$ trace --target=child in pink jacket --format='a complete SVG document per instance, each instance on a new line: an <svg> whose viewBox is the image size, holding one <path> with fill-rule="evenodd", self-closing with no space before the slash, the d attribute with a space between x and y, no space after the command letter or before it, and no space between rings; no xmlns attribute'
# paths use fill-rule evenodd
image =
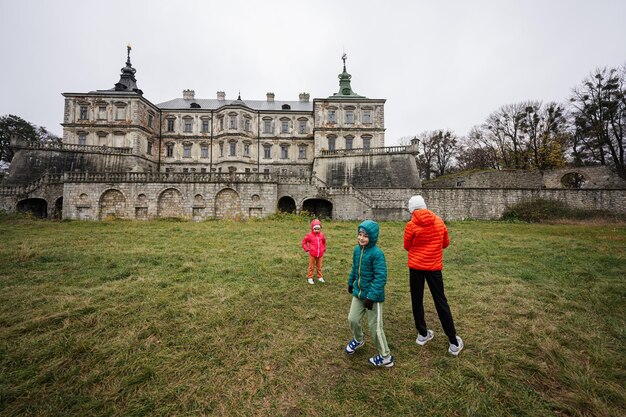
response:
<svg viewBox="0 0 626 417"><path fill-rule="evenodd" d="M324 283L325 281L323 277L322 270L323 256L326 249L326 241L325 236L321 231L321 223L318 219L314 219L311 223L311 232L305 235L302 241L302 246L305 252L309 252L309 257L307 279L309 284L314 284L313 275L314 277L314 266L317 273L317 278L319 282Z"/></svg>

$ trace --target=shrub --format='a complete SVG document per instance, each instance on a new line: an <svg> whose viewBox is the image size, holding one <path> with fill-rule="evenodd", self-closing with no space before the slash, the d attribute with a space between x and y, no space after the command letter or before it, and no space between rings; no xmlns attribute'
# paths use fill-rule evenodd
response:
<svg viewBox="0 0 626 417"><path fill-rule="evenodd" d="M601 219L613 221L623 221L626 216L614 213L604 210L594 210L573 208L562 202L553 200L537 199L527 201L507 208L500 219L510 221L519 221L535 223L558 220L582 220Z"/></svg>

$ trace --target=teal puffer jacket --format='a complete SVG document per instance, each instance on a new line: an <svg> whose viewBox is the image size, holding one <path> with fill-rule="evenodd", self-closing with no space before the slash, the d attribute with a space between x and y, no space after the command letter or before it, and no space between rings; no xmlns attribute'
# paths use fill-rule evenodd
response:
<svg viewBox="0 0 626 417"><path fill-rule="evenodd" d="M357 230L364 229L369 237L369 243L364 247L357 245L354 250L351 272L348 281L348 285L353 287L353 296L363 300L367 298L375 302L383 302L385 297L384 290L387 278L386 262L383 251L376 246L379 233L379 225L374 221L370 220L366 220L359 225Z"/></svg>

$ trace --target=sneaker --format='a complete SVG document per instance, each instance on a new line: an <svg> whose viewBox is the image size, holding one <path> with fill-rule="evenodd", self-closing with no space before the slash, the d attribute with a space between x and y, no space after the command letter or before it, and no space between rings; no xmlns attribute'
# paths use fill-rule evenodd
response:
<svg viewBox="0 0 626 417"><path fill-rule="evenodd" d="M308 280L307 280L309 284L313 285L314 283L313 279L312 278L308 278Z"/></svg>
<svg viewBox="0 0 626 417"><path fill-rule="evenodd" d="M427 335L425 336L418 334L418 336L416 340L416 343L421 346L423 346L430 340L434 337L434 332L431 330L427 330Z"/></svg>
<svg viewBox="0 0 626 417"><path fill-rule="evenodd" d="M364 340L360 342L353 338L348 344L345 349L346 353L350 355L354 354L357 349L361 347L365 344Z"/></svg>
<svg viewBox="0 0 626 417"><path fill-rule="evenodd" d="M464 344L462 340L459 336L456 336L456 341L457 339L458 346L451 344L449 346L448 352L454 356L458 356L461 351L464 347Z"/></svg>
<svg viewBox="0 0 626 417"><path fill-rule="evenodd" d="M319 282L324 283L325 283L325 281L323 277L319 277L318 280Z"/></svg>
<svg viewBox="0 0 626 417"><path fill-rule="evenodd" d="M386 360L383 356L379 355L377 355L369 359L369 363L377 367L383 366L389 368L394 366L394 358L391 354Z"/></svg>

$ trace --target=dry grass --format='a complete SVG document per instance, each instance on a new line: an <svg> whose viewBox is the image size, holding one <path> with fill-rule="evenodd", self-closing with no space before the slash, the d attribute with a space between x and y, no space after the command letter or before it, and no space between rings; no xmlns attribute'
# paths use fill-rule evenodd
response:
<svg viewBox="0 0 626 417"><path fill-rule="evenodd" d="M349 336L347 321L349 297L345 289L351 250L355 243L356 222L324 222L329 248L325 263L326 286L305 284L306 258L298 245L309 226L305 219L291 218L242 222L85 222L0 221L0 414L13 416L112 415L242 415L328 416L341 415L529 415L613 416L626 413L626 361L621 349L625 342L626 228L622 225L534 225L493 222L462 222L449 224L452 244L445 254L444 282L459 332L467 347L458 359L446 354L447 343L428 297L426 303L427 319L437 335L424 349L415 345L401 223L382 223L380 244L387 257L389 276L385 306L385 331L397 363L393 369L371 369L365 361L376 352L369 343L352 358L342 353Z"/></svg>

